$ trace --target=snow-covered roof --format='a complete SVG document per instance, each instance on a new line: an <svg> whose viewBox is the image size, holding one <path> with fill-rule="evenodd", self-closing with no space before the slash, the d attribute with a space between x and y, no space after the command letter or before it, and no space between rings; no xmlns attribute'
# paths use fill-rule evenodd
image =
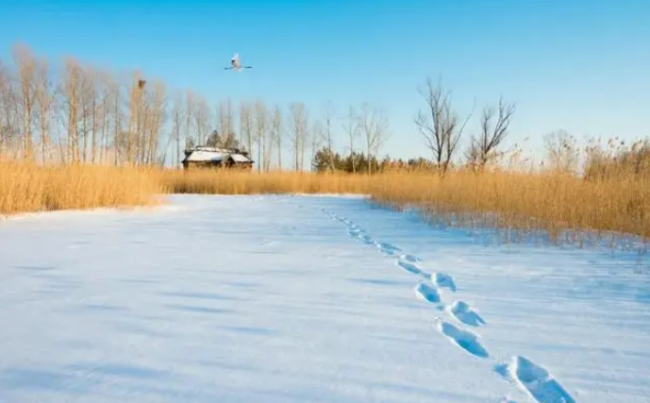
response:
<svg viewBox="0 0 650 403"><path fill-rule="evenodd" d="M203 147L194 149L189 154L186 159L187 162L216 162L225 160L230 156L234 162L243 163L248 163L253 161L244 155L224 149Z"/></svg>
<svg viewBox="0 0 650 403"><path fill-rule="evenodd" d="M241 154L231 154L231 158L236 162L251 162L251 160L245 156Z"/></svg>
<svg viewBox="0 0 650 403"><path fill-rule="evenodd" d="M233 152L233 150L231 149L219 147L198 146L195 147L190 150L194 152L197 151L202 151L219 153L228 154Z"/></svg>
<svg viewBox="0 0 650 403"><path fill-rule="evenodd" d="M217 161L221 161L228 155L221 152L205 151L199 150L195 150L187 157L186 161L197 162Z"/></svg>

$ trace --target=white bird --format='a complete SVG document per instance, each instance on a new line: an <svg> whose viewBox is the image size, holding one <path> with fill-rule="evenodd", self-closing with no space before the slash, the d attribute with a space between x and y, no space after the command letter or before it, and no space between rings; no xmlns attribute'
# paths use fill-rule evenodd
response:
<svg viewBox="0 0 650 403"><path fill-rule="evenodd" d="M253 67L251 66L242 66L240 60L239 54L235 53L232 58L231 61L231 66L229 67L225 67L224 70L235 70L239 71L243 68L249 69Z"/></svg>

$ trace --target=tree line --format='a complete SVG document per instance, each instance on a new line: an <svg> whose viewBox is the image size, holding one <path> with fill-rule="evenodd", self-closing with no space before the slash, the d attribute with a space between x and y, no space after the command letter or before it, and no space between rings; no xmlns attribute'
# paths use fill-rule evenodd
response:
<svg viewBox="0 0 650 403"><path fill-rule="evenodd" d="M130 79L122 79L104 70L82 64L73 58L67 57L61 66L51 64L46 58L36 56L26 45L17 45L12 50L13 67L0 61L0 155L40 162L146 165L159 163L164 140L161 134L167 118L167 90L165 84L159 80L148 83L139 72L133 72Z"/></svg>
<svg viewBox="0 0 650 403"><path fill-rule="evenodd" d="M324 106L322 114L312 116L303 102L292 102L286 108L278 104L270 106L260 99L235 104L230 98L222 99L214 106L203 96L190 89L172 91L159 79L148 79L139 71L119 75L80 62L71 57L65 58L61 66L49 62L47 58L36 56L28 46L19 44L13 47L11 63L0 62L0 156L18 158L41 163L83 163L139 166L171 164L178 167L184 155L184 149L197 145L236 145L247 151L256 162L258 170L270 171L274 163L277 168L290 167L296 170L307 170L314 154L323 143L334 148L334 132L339 129L351 131L347 147L352 151L362 150L368 157L378 153L387 134L388 118L381 110L365 103L356 108L350 107L346 123L335 129L331 103ZM292 161L283 161L283 150L289 150Z"/></svg>
<svg viewBox="0 0 650 403"><path fill-rule="evenodd" d="M311 167L314 172L323 173L327 172L350 173L380 173L389 171L393 172L398 170L405 171L425 171L434 172L438 171L436 163L423 157L406 159L394 159L389 156L380 159L375 156L368 157L362 152L341 153L337 152L331 152L326 146L316 151L313 158Z"/></svg>
<svg viewBox="0 0 650 403"><path fill-rule="evenodd" d="M465 116L459 115L452 102L451 91L430 79L418 89L423 105L412 120L428 151L427 159L394 160L377 158L391 132L389 119L385 111L366 102L337 112L329 101L312 113L303 102L268 105L262 98L234 103L230 98L220 99L214 106L202 95L190 89L170 90L161 79L148 79L139 70L118 74L66 57L59 65L35 54L27 45L19 44L13 47L9 63L0 60L0 157L19 158L40 163L76 163L141 166L154 165L179 167L185 150L195 145L214 145L243 148L255 160L257 171L268 171L273 168L303 170L379 173L389 167L404 169L427 169L443 173L459 165L481 171L493 163L497 163L504 154L503 146L510 133L510 127L515 111L515 105L502 99L483 107L477 123L469 125L476 106ZM609 154L594 146L586 147L583 168L591 176L623 161L637 171L646 171L649 142L643 141L628 149ZM546 163L550 169L576 173L581 156L575 138L561 130L545 135ZM284 151L288 151L289 161L285 161Z"/></svg>

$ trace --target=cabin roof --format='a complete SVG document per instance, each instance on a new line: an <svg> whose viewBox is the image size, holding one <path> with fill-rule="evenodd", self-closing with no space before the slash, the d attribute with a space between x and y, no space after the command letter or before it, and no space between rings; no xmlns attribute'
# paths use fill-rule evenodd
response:
<svg viewBox="0 0 650 403"><path fill-rule="evenodd" d="M235 153L236 154L231 154L231 158L236 162L251 162L253 161L249 158L241 154Z"/></svg>
<svg viewBox="0 0 650 403"><path fill-rule="evenodd" d="M191 162L197 162L222 161L228 154L221 152L217 152L198 150L194 150L187 156L186 161Z"/></svg>
<svg viewBox="0 0 650 403"><path fill-rule="evenodd" d="M246 156L233 150L223 149L225 148L202 147L198 147L190 151L185 159L186 162L218 162L226 160L230 157L235 163L252 163L253 161Z"/></svg>
<svg viewBox="0 0 650 403"><path fill-rule="evenodd" d="M239 150L235 149L220 147L199 146L195 146L195 147L187 151L189 151L193 152L198 151L214 152L227 153L233 153L238 151Z"/></svg>

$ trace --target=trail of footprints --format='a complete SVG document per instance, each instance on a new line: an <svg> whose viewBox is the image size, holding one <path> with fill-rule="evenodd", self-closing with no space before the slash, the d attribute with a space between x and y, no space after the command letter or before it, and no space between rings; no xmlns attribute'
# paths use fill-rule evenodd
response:
<svg viewBox="0 0 650 403"><path fill-rule="evenodd" d="M458 291L453 277L445 273L428 273L419 266L422 261L419 257L405 253L397 246L376 240L351 220L325 209L323 210L332 220L341 222L346 226L348 234L354 239L377 248L384 255L396 258L396 266L418 277L418 281L414 289L415 297L424 302L429 304L443 315L452 319L448 320L436 316L433 325L436 330L453 344L475 357L482 359L490 358L489 352L480 340L480 336L469 329L487 325L485 319L467 302L458 299L450 303L445 301ZM509 363L495 365L493 369L507 380L521 388L538 403L576 403L570 395L554 378L548 371L523 356L514 356Z"/></svg>

